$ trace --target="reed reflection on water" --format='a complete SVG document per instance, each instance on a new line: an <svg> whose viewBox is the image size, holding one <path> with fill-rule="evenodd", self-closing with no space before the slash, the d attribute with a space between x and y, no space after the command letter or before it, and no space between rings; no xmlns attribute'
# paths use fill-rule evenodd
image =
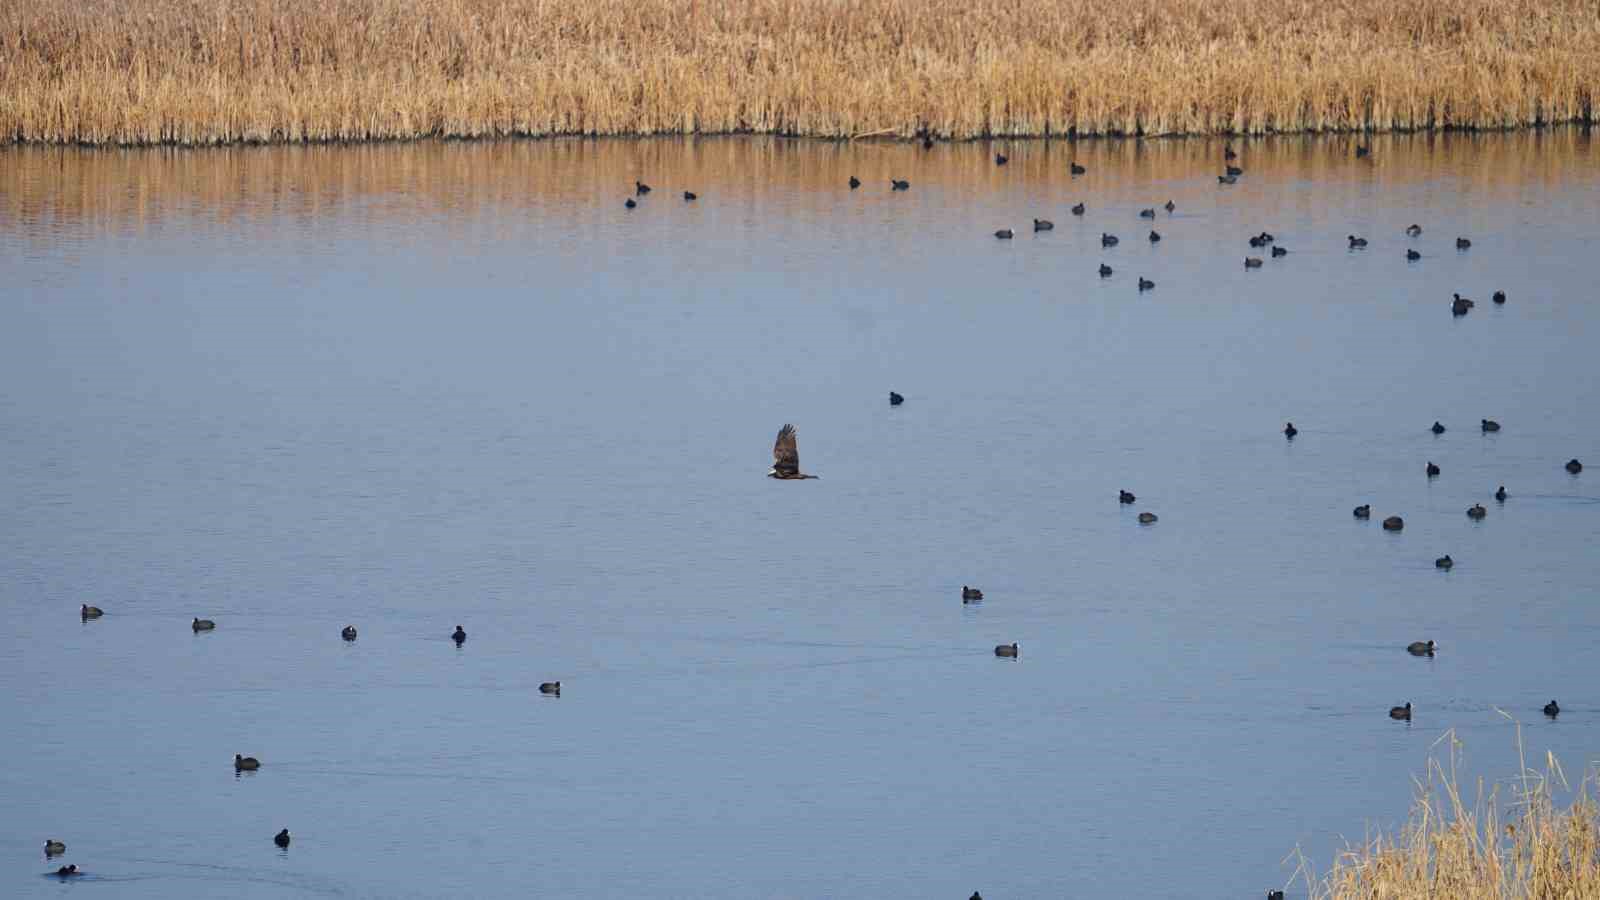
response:
<svg viewBox="0 0 1600 900"><path fill-rule="evenodd" d="M1111 187L1196 181L1191 187L1212 187L1203 173L1222 169L1221 147L1228 146L1248 155L1249 184L1311 183L1330 187L1358 181L1389 190L1449 179L1458 191L1488 203L1515 203L1531 183L1548 188L1567 182L1592 151L1589 129L1564 127L1496 134L1432 133L1316 138L977 141L935 144L931 149L900 141L835 142L773 138L566 139L229 147L207 150L14 147L1 151L0 206L18 234L47 235L52 224L134 228L175 215L201 215L227 224L316 219L359 202L381 201L367 216L401 220L428 211L623 202L634 177L695 189L709 198L757 203L778 197L786 207L830 209L850 175L861 177L865 195L887 188L890 178L915 176L918 187L936 186L961 198L1021 184L1085 195ZM998 147L1011 157L1005 168L983 165ZM1083 163L1091 175L1070 181L1065 171L1072 161ZM1373 154L1352 166L1356 145L1371 146Z"/></svg>

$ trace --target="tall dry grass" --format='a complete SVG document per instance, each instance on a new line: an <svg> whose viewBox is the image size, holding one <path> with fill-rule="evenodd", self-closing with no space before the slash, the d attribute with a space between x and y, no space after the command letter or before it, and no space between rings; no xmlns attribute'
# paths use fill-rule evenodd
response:
<svg viewBox="0 0 1600 900"><path fill-rule="evenodd" d="M1571 790L1557 760L1547 755L1543 772L1530 771L1524 762L1523 775L1504 788L1486 791L1480 783L1475 797L1464 796L1452 751L1449 763L1431 762L1426 780L1419 783L1409 822L1394 835L1377 837L1342 854L1327 877L1307 891L1314 900L1422 900L1429 897L1456 900L1583 900L1600 897L1600 810L1592 793L1593 782L1587 778L1564 806L1556 803L1557 792Z"/></svg>
<svg viewBox="0 0 1600 900"><path fill-rule="evenodd" d="M1600 73L1600 4L1593 0L615 0L0 0L0 138L27 141L141 144L384 139L449 136L759 132L834 137L879 133L907 136L927 130L940 137L1485 128L1590 120Z"/></svg>

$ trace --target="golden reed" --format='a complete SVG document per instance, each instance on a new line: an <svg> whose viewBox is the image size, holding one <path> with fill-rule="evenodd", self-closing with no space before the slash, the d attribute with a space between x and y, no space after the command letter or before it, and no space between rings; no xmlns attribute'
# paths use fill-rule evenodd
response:
<svg viewBox="0 0 1600 900"><path fill-rule="evenodd" d="M1502 797L1499 787L1485 794L1480 783L1476 800L1465 800L1456 772L1458 741L1453 732L1447 735L1453 749L1448 763L1430 760L1426 783L1419 783L1409 822L1390 837L1376 837L1341 854L1326 878L1314 882L1302 857L1301 868L1311 900L1577 900L1600 897L1600 809L1594 801L1592 776L1580 783L1565 806L1556 805L1556 793L1570 790L1564 772L1553 756L1547 755L1543 773L1523 767L1523 774L1508 783L1510 797Z"/></svg>
<svg viewBox="0 0 1600 900"><path fill-rule="evenodd" d="M729 0L0 0L0 141L118 144L314 141L456 137L754 132L827 137L930 134L942 138L1080 134L1184 134L1510 127L1590 120L1600 73L1600 3L1591 0Z"/></svg>

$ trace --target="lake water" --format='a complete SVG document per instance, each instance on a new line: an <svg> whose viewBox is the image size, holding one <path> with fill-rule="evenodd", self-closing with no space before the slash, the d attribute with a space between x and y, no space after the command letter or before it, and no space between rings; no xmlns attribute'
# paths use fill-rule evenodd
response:
<svg viewBox="0 0 1600 900"><path fill-rule="evenodd" d="M733 138L124 151L0 150L0 654L0 894L11 897L335 896L902 897L1257 897L1291 878L1297 846L1322 870L1345 840L1404 821L1415 778L1458 737L1464 778L1504 789L1518 768L1517 719L1531 764L1552 752L1576 782L1600 751L1600 424L1599 157L1586 131L1378 138L1366 160L1344 138L1241 142L1239 184L1219 187L1220 141L912 145ZM806 483L766 479L775 432L796 423ZM1246 272L1247 237L1265 228L1291 253ZM67 885L42 874L70 861L89 874ZM1451 318L1452 291L1479 301L1469 316ZM233 753L260 756L261 771L235 775ZM1439 642L1433 660L1403 650L1421 638ZM67 841L66 856L46 862L45 838ZM625 210L636 177L656 190ZM1410 700L1410 726L1385 715Z"/></svg>

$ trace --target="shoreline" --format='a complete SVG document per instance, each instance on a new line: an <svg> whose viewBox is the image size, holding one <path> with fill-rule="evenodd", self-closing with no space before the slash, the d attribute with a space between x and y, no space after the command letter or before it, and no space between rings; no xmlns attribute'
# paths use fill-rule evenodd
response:
<svg viewBox="0 0 1600 900"><path fill-rule="evenodd" d="M96 151L241 149L298 147L311 148L365 147L434 144L478 144L557 141L634 142L744 139L748 138L837 145L866 144L908 145L922 142L923 135L877 134L853 137L749 131L718 132L516 133L460 135L431 133L406 136L275 139L238 138L203 142L158 141L128 142L0 138L0 151L19 149L66 149ZM1542 133L1569 130L1592 132L1597 124L1588 118L1490 127L1451 125L1417 128L1274 131L1256 133L1208 132L1153 134L1095 133L1091 134L979 135L957 138L931 138L935 146L965 146L996 143L1017 144L1224 141L1238 142L1242 146L1280 139L1327 140L1387 137L1468 137Z"/></svg>

